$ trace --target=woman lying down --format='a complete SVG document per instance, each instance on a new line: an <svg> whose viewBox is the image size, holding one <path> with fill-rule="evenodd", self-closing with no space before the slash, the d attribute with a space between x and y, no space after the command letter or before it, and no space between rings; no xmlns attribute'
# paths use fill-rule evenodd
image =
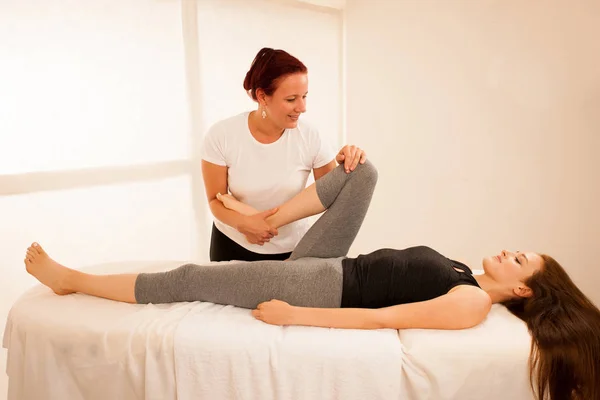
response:
<svg viewBox="0 0 600 400"><path fill-rule="evenodd" d="M70 269L52 260L40 245L35 243L27 249L25 261L27 271L60 296L78 292L122 302L137 303L162 303L200 301L231 305L251 309L254 317L269 324L364 329L395 328L463 329L475 326L484 320L493 303L501 303L527 323L533 342L530 358L531 380L538 399L600 399L600 312L574 284L561 266L551 257L539 253L504 251L483 260L484 275L473 276L470 268L423 245L402 250L382 249L354 258L345 257L366 214L377 179L377 171L369 161L348 175L339 166L280 207L266 220L275 229L297 220L326 211L309 230L287 261L261 261L206 265L187 264L168 272L112 275L93 275ZM220 195L220 199L226 207L247 215L259 212L227 195Z"/></svg>

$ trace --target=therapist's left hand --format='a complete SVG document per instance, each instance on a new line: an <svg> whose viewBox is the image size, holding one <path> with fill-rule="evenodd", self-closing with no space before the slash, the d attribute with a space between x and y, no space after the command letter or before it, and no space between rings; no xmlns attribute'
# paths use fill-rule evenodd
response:
<svg viewBox="0 0 600 400"><path fill-rule="evenodd" d="M344 164L344 168L347 173L354 171L358 163L363 164L366 162L366 154L363 150L356 146L352 145L346 145L340 150L336 156L336 162L339 164Z"/></svg>

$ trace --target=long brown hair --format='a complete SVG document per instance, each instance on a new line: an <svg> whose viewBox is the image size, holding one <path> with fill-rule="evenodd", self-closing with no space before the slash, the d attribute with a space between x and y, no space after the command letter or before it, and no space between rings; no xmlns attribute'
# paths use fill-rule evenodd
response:
<svg viewBox="0 0 600 400"><path fill-rule="evenodd" d="M530 371L530 382L538 400L600 400L600 311L580 290L557 261L546 255L541 255L544 261L542 269L529 278L525 283L532 291L532 297L507 301L503 304L515 315L526 322L532 338L532 345L529 359Z"/></svg>

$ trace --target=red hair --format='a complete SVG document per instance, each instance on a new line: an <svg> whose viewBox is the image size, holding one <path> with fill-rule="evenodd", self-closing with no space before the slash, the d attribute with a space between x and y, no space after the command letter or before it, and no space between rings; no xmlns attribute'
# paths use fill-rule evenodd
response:
<svg viewBox="0 0 600 400"><path fill-rule="evenodd" d="M262 48L256 55L246 76L243 84L244 88L255 101L257 101L256 92L257 89L262 89L266 95L271 96L277 88L278 80L284 76L296 73L307 73L307 67L298 59L283 50L268 48Z"/></svg>

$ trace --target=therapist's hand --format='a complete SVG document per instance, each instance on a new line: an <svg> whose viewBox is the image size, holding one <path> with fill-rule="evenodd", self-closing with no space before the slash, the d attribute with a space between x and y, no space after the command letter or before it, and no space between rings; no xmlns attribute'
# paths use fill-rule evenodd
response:
<svg viewBox="0 0 600 400"><path fill-rule="evenodd" d="M356 146L352 145L346 145L340 150L336 156L336 162L339 164L344 164L344 168L347 173L354 171L358 163L363 164L366 162L366 154L363 150Z"/></svg>
<svg viewBox="0 0 600 400"><path fill-rule="evenodd" d="M273 208L273 209L265 211L249 216L244 216L241 222L238 226L238 231L245 235L249 243L254 244L263 245L276 235L278 235L278 230L270 226L265 220L268 217L276 213L279 208Z"/></svg>

